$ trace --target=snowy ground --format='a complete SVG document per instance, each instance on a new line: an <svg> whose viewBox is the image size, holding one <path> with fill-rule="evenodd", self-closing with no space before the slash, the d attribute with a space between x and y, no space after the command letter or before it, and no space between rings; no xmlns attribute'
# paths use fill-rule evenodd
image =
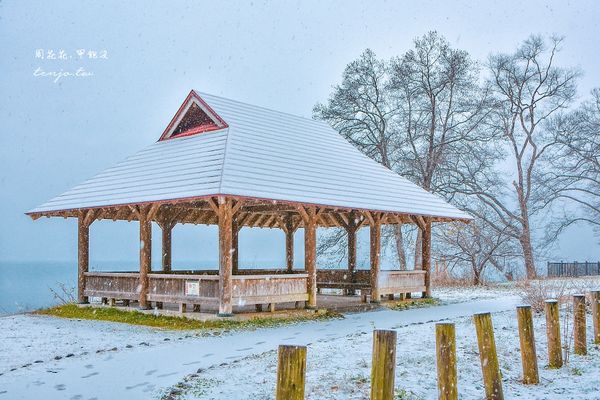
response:
<svg viewBox="0 0 600 400"><path fill-rule="evenodd" d="M0 328L5 339L0 342L0 399L158 399L172 392L174 399L273 399L276 368L276 349L279 344L308 344L307 399L368 399L372 329L394 329L398 331L397 369L396 382L401 399L436 399L434 326L436 321L450 320L456 323L458 344L460 399L482 399L481 376L474 330L470 317L475 312L492 311L500 360L503 373L506 398L547 399L600 399L595 387L600 371L600 350L592 345L587 357L572 356L569 366L557 371L545 370L546 350L543 317L535 318L542 385L527 388L520 383L520 360L514 307L522 300L504 288L483 289L455 288L435 292L448 305L403 311L384 310L346 315L345 319L304 323L269 329L226 333L214 336L196 332L171 332L111 323L66 320L30 315L23 315L0 318Z"/></svg>
<svg viewBox="0 0 600 400"><path fill-rule="evenodd" d="M503 378L505 399L599 399L598 378L600 374L600 347L590 346L588 356L571 356L568 366L558 370L547 370L545 326L541 318L536 318L535 325L541 381L539 386L526 386L521 383L521 365L515 312L511 310L493 315L498 352ZM371 360L372 330L360 330L340 338L325 338L308 345L306 399L369 399L369 381ZM276 350L211 368L186 380L182 395L173 397L180 399L273 399L277 361ZM415 323L394 328L398 332L396 378L398 399L437 399L435 360L435 323ZM480 364L474 327L470 317L453 318L456 325L460 399L483 399L483 391ZM235 385L227 384L235 376Z"/></svg>
<svg viewBox="0 0 600 400"><path fill-rule="evenodd" d="M516 290L514 286L500 285L494 285L492 286L470 286L442 287L436 288L434 296L439 299L442 303L449 304L462 302L466 302L484 299L494 299L509 296L509 297L519 295L518 290Z"/></svg>

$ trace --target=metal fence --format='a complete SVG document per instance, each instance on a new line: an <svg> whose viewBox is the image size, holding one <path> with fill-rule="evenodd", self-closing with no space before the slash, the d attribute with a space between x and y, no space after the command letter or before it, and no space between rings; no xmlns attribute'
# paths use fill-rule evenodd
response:
<svg viewBox="0 0 600 400"><path fill-rule="evenodd" d="M600 262L564 262L548 262L547 267L549 277L563 277L565 276L570 277L587 276L600 275Z"/></svg>

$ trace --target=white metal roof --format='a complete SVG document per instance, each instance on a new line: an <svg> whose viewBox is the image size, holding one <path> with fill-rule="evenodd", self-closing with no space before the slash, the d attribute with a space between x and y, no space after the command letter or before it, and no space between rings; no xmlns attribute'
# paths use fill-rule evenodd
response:
<svg viewBox="0 0 600 400"><path fill-rule="evenodd" d="M325 123L194 91L227 124L226 128L184 137L176 137L156 142L120 163L30 211L33 213L199 197L211 195L231 195L339 207L459 219L472 219L466 213L365 156Z"/></svg>

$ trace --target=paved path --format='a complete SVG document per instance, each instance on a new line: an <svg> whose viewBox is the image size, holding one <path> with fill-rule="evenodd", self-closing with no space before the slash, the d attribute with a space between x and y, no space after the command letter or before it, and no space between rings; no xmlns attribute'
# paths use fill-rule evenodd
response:
<svg viewBox="0 0 600 400"><path fill-rule="evenodd" d="M321 339L330 339L374 328L391 329L400 326L468 316L476 312L496 312L512 309L520 301L516 297L507 297L501 299L485 300L397 312L384 310L347 315L345 319L295 324L277 328L238 332L227 336L195 338L154 347L136 348L125 351L97 354L33 365L0 376L0 399L63 399L84 400L125 399L129 400L158 398L160 390L176 384L186 375L194 372L199 368L204 368L275 349L280 344L308 344Z"/></svg>

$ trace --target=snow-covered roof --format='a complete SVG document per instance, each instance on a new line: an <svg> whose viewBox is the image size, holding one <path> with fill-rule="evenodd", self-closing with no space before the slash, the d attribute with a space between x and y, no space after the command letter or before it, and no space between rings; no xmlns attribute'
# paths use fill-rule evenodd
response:
<svg viewBox="0 0 600 400"><path fill-rule="evenodd" d="M267 109L212 95L192 91L158 141L114 166L30 211L31 214L57 211L208 197L224 195L353 209L380 211L454 219L472 219L469 215L362 154L326 123Z"/></svg>

